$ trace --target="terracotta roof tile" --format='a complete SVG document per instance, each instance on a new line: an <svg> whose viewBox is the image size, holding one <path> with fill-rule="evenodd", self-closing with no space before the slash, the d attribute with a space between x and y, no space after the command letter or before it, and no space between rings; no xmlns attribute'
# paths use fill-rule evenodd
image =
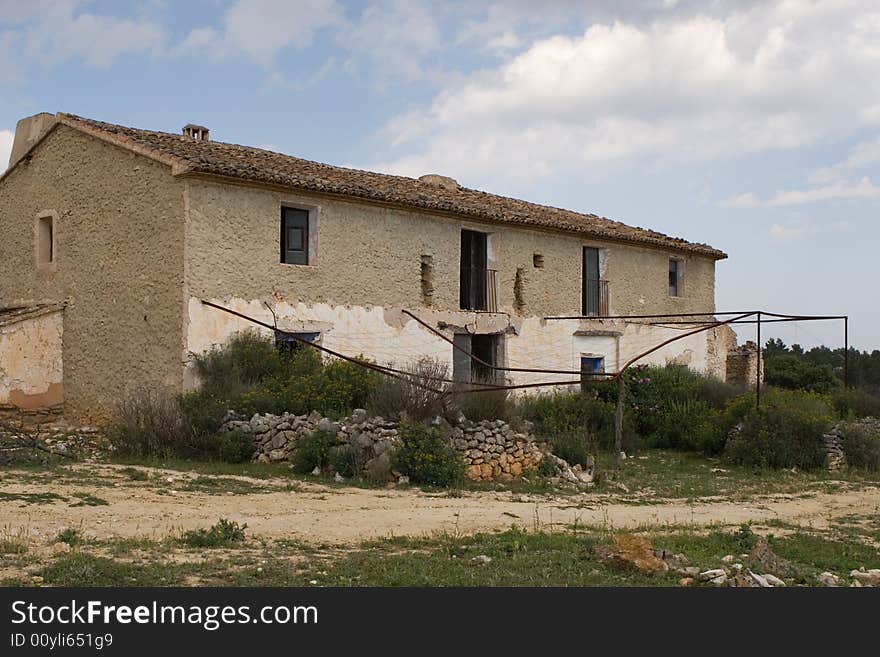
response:
<svg viewBox="0 0 880 657"><path fill-rule="evenodd" d="M196 172L271 184L311 191L364 199L419 209L438 211L507 224L552 229L610 240L637 243L697 254L715 259L727 258L726 254L705 244L694 243L647 229L634 227L602 217L546 206L466 188L445 186L410 178L328 165L261 149L214 141L202 141L181 135L131 128L60 113L57 119L68 125L99 133L122 145L183 166L180 172Z"/></svg>

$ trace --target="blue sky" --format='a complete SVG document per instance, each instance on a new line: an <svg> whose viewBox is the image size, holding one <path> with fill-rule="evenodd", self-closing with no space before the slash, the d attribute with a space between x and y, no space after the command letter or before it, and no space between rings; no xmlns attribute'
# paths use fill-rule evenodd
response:
<svg viewBox="0 0 880 657"><path fill-rule="evenodd" d="M188 121L209 126L215 139L264 147L321 161L405 174L443 173L469 186L605 216L716 246L731 255L717 267L717 309L759 308L790 313L851 315L851 344L864 349L880 348L880 297L877 272L880 221L880 5L874 0L761 1L688 0L463 2L300 0L147 0L140 2L0 0L0 164L7 160L16 119L41 111L65 111L124 124L176 132ZM840 326L802 323L773 329L769 335L808 345L841 343Z"/></svg>

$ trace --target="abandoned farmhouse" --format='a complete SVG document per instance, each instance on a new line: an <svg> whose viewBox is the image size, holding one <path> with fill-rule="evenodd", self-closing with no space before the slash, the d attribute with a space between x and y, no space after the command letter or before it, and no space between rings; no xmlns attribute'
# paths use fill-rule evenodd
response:
<svg viewBox="0 0 880 657"><path fill-rule="evenodd" d="M487 375L465 352L501 367L615 372L626 360L679 333L682 329L618 316L714 312L715 263L727 255L714 248L605 219L464 188L450 178L432 174L415 179L325 165L269 151L214 141L205 127L188 125L180 135L130 128L60 113L35 115L18 122L10 164L0 183L0 405L35 408L63 405L65 416L99 422L109 417L127 390L158 385L181 391L197 384L188 366L189 356L221 343L237 331L253 328L252 323L202 303L205 299L342 353L400 366L423 356L446 361L456 381ZM724 325L667 345L645 358L645 363L681 363L722 379L728 377L728 356L737 352L735 334ZM562 375L502 371L502 380L513 385L571 377ZM459 351L408 313L462 347Z"/></svg>

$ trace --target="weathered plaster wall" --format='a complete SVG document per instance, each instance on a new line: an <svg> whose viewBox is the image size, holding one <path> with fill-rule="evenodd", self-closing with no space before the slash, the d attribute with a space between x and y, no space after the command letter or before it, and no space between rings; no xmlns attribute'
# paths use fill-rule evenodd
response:
<svg viewBox="0 0 880 657"><path fill-rule="evenodd" d="M254 325L200 304L199 298L209 299L271 324L277 316L279 329L322 333L322 345L349 355L362 354L378 362L399 364L426 355L452 364L452 347L401 313L400 308L414 309L433 327L442 322L472 332L505 332L508 365L578 371L582 354L605 355L607 371L613 371L631 357L680 332L641 324L590 320L544 321L544 315L580 315L582 246L600 247L602 275L610 282L610 314L634 314L713 311L714 307L714 261L626 245L588 241L557 233L516 229L312 196L190 178L187 183L186 271L187 323L185 351L197 353L222 342L233 333ZM472 313L459 311L460 230L464 229L489 231L490 266L498 270L499 313ZM281 205L307 208L313 212L312 250L309 266L279 264L279 218ZM723 378L724 353L720 354L714 331L689 338L654 353L645 362L657 363L680 362ZM682 297L668 297L668 260L673 255L686 261ZM432 292L430 308L422 304L421 256L432 255ZM554 380L554 376L509 372L506 380L515 384ZM514 311L514 281L521 268L523 305ZM543 268L534 267L534 254L543 255Z"/></svg>
<svg viewBox="0 0 880 657"><path fill-rule="evenodd" d="M183 327L183 184L172 178L167 167L62 126L58 126L0 185L0 306L33 301L66 301L63 347L65 412L72 418L95 421L109 418L123 392L138 386L167 385L180 388L183 377L181 354ZM45 209L57 212L55 266L40 268L35 267L35 219Z"/></svg>
<svg viewBox="0 0 880 657"><path fill-rule="evenodd" d="M26 409L54 406L63 402L62 336L63 330L62 311L56 310L51 312L7 324L0 324L0 407L7 404Z"/></svg>
<svg viewBox="0 0 880 657"><path fill-rule="evenodd" d="M233 296L245 299L273 298L289 302L318 300L332 304L376 305L414 308L421 305L421 255L433 255L433 308L457 311L459 301L460 231L464 228L490 232L490 265L498 269L498 295L500 310L514 314L514 284L517 268L523 269L523 316L574 315L581 313L581 255L583 245L602 247L604 276L610 281L610 314L697 312L714 310L714 261L622 244L593 242L564 234L509 228L350 202L191 178L188 182L187 285L190 296L217 298ZM302 206L317 211L316 253L308 266L279 264L279 218L281 205ZM674 255L685 260L684 292L682 297L668 296L668 258ZM533 254L543 255L544 268L533 267Z"/></svg>

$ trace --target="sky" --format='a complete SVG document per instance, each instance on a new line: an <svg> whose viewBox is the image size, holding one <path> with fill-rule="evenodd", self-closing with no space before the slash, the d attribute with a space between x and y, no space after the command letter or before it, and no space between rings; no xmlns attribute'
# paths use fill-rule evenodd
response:
<svg viewBox="0 0 880 657"><path fill-rule="evenodd" d="M450 176L466 186L600 215L721 248L731 257L717 264L716 309L759 309L785 313L850 315L850 345L869 350L880 348L880 297L877 270L880 223L880 5L877 0L597 0L509 0L505 2L396 0L217 0L117 2L65 0L0 0L0 168L6 164L17 119L42 111L63 111L137 127L176 132L187 122L209 126L213 139L262 147L328 163L414 176L432 172ZM806 345L842 346L841 324L817 322L767 327L763 335Z"/></svg>

